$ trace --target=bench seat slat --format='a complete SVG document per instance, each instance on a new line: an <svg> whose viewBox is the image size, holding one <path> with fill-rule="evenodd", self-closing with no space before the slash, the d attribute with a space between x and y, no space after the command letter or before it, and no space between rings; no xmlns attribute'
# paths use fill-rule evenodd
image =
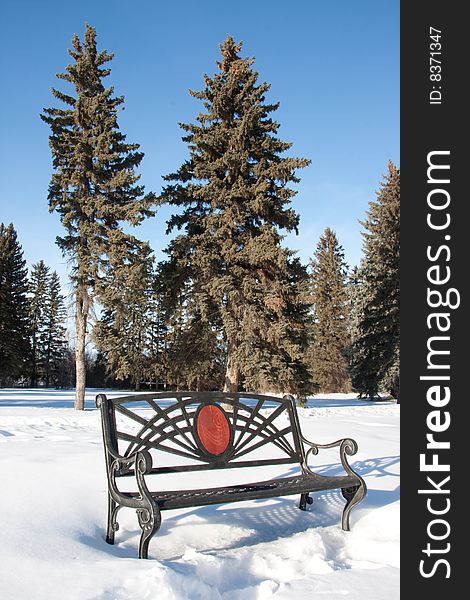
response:
<svg viewBox="0 0 470 600"><path fill-rule="evenodd" d="M345 488L357 485L357 479L349 476L340 476L328 477L317 475L313 476L305 474L289 477L246 484L223 487L187 490L151 492L152 497L162 510L200 506L230 502L267 498L326 490L334 488ZM139 497L137 492L127 492L122 495L131 498Z"/></svg>

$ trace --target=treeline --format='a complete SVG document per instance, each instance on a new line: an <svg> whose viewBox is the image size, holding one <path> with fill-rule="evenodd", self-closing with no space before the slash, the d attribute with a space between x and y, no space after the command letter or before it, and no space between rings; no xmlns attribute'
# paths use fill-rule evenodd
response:
<svg viewBox="0 0 470 600"><path fill-rule="evenodd" d="M292 144L278 138L279 124L271 117L279 105L265 100L270 84L260 83L251 58L240 57L241 47L229 35L222 45L218 71L211 77L204 75L204 90L189 92L204 106L194 123L182 124L189 157L174 173L164 177L166 184L160 196L145 191L135 171L144 156L137 144L128 143L116 120L124 100L103 84L112 55L96 49L96 31L87 25L83 41L74 35L70 52L73 61L58 78L72 84L73 92L52 91L64 108L45 108L41 116L51 129L50 143L54 171L49 189L49 209L59 213L66 234L56 241L74 265L71 277L74 296L76 408L82 408L86 377L86 339L89 332L97 351L95 372L103 367L109 379L138 388L142 382L180 389L210 389L266 391L294 394L300 399L314 392L356 391L363 396L376 397L382 389L398 397L398 348L399 172L392 162L364 222L364 256L360 266L350 274L340 243L332 229L326 229L313 253L311 265L305 265L282 243L285 232L298 231L299 219L290 202L296 192L290 184L299 182L298 171L310 164L308 159L284 156ZM163 203L175 207L167 229L175 234L166 251L167 258L156 265L149 245L130 234L128 225L138 225ZM91 328L94 306L99 317Z"/></svg>
<svg viewBox="0 0 470 600"><path fill-rule="evenodd" d="M70 377L67 377L70 361L66 331L66 311L64 298L61 294L59 278L56 272L51 272L42 260L33 266L30 278L16 232L12 224L6 226L2 223L0 227L0 387L13 383L22 383L34 386L39 384L61 386L70 385Z"/></svg>
<svg viewBox="0 0 470 600"><path fill-rule="evenodd" d="M306 268L298 264L297 313L286 326L296 325L293 330L286 331L286 340L296 336L297 347L302 350L296 370L297 380L281 379L277 382L265 375L266 364L276 376L281 374L280 363L252 364L257 374L248 385L243 378L241 388L293 392L300 398L315 392L342 392L357 391L361 396L375 398L381 390L399 398L399 205L400 191L399 172L391 162L387 174L364 222L364 257L359 267L349 271L342 248L334 231L327 228L317 244L312 260ZM181 289L170 278L177 273L168 260L155 265L150 248L146 249L126 272L126 277L107 281L108 299L92 329L91 337L95 351L86 353L86 381L91 386L121 386L139 389L142 384L153 389L221 389L224 385L227 362L227 343L222 327L215 327L198 315L188 285ZM0 383L39 385L72 386L75 380L75 366L66 328L66 311L58 277L41 260L33 267L28 281L26 267L14 228L0 224Z"/></svg>

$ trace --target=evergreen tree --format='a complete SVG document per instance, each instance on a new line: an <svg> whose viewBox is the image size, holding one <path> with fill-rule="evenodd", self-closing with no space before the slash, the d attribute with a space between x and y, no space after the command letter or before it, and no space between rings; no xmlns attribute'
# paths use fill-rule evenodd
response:
<svg viewBox="0 0 470 600"><path fill-rule="evenodd" d="M308 363L308 331L311 320L309 313L310 303L308 288L308 277L306 269L297 258L292 258L292 253L287 250L288 256L285 273L279 275L275 286L268 286L265 298L260 300L265 306L263 313L256 315L258 319L255 330L259 335L258 339L251 345L251 349L256 352L256 360L250 358L250 344L244 345L247 353L244 357L245 364L244 383L247 388L278 393L287 393L297 396L299 402L302 406L307 395L316 391L316 387L311 378L311 373Z"/></svg>
<svg viewBox="0 0 470 600"><path fill-rule="evenodd" d="M362 224L364 228L363 257L359 270L355 296L357 304L361 307L361 313L358 318L352 348L351 374L354 387L361 396L377 397L381 389L388 389L394 397L399 397L399 311L400 291L399 287L400 223L400 172L393 163L388 162L388 171L377 194L376 200L370 202L366 220Z"/></svg>
<svg viewBox="0 0 470 600"><path fill-rule="evenodd" d="M346 278L347 266L344 259L344 252L338 241L336 235L330 228L326 228L318 243L314 258L311 262L311 298L314 311L314 320L311 330L310 356L313 378L321 391L326 393L350 391L350 382L347 367L346 351L350 343L349 328L348 299L346 285Z"/></svg>
<svg viewBox="0 0 470 600"><path fill-rule="evenodd" d="M167 367L166 375L170 383L178 389L192 389L198 391L222 389L225 367L225 346L219 332L201 319L198 313L190 315L186 322L178 327L174 327L167 349L166 363Z"/></svg>
<svg viewBox="0 0 470 600"><path fill-rule="evenodd" d="M148 367L148 340L150 325L150 311L153 282L153 261L149 246L142 243L136 251L130 252L122 248L122 256L114 256L115 265L106 278L105 292L101 293L102 316L95 326L93 333L94 340L106 363L108 375L120 381L129 379L133 386L138 389Z"/></svg>
<svg viewBox="0 0 470 600"><path fill-rule="evenodd" d="M138 145L126 143L126 136L118 129L117 112L122 109L123 97L113 97L113 87L105 88L103 81L111 72L104 65L114 57L104 50L97 52L95 29L87 24L83 42L75 34L69 53L73 61L58 78L72 84L75 93L69 94L53 89L54 97L65 104L67 108L46 108L41 117L51 128L50 145L52 152L54 171L49 188L49 206L51 211L57 211L66 230L66 236L57 239L58 246L73 260L72 279L75 291L76 366L76 393L75 408L84 409L85 375L85 345L88 321L95 295L98 299L104 287L100 285L106 268L110 268L113 254L120 253L119 248L125 247L131 252L139 243L121 228L126 223L137 226L144 217L151 215L152 195L144 196L143 186L137 184L139 177L135 172L143 157Z"/></svg>
<svg viewBox="0 0 470 600"><path fill-rule="evenodd" d="M42 260L33 265L29 282L30 306L31 353L31 364L30 385L35 388L38 384L38 380L44 375L44 339L46 323L46 298L48 294L49 273L50 269L45 264Z"/></svg>
<svg viewBox="0 0 470 600"><path fill-rule="evenodd" d="M72 387L75 380L75 352L68 345L64 348L64 352L57 364L57 371L56 380L54 381L56 388L67 388Z"/></svg>
<svg viewBox="0 0 470 600"><path fill-rule="evenodd" d="M42 345L44 372L44 382L47 387L52 384L58 385L63 378L60 372L62 368L67 367L68 360L67 353L68 344L66 327L67 315L65 303L65 299L61 292L60 280L57 272L53 271L49 277L47 288L47 293L45 307L45 324L43 332L43 341Z"/></svg>
<svg viewBox="0 0 470 600"><path fill-rule="evenodd" d="M168 311L165 302L167 291L171 289L171 282L165 280L160 270L161 265L157 265L157 268L154 274L151 292L149 299L148 312L149 319L148 340L148 366L147 373L150 385L155 384L156 390L159 384L163 384L166 389L169 382L168 369L170 364L168 358L168 333L169 329L168 320Z"/></svg>
<svg viewBox="0 0 470 600"><path fill-rule="evenodd" d="M87 381L89 381L91 387L98 388L110 387L116 385L116 381L113 377L108 375L106 362L102 354L99 352L91 357L88 353L87 360ZM120 387L122 387L122 383L120 383Z"/></svg>
<svg viewBox="0 0 470 600"><path fill-rule="evenodd" d="M12 381L27 374L30 350L29 308L27 294L28 288L26 263L23 257L22 249L17 239L17 234L12 224L6 226L1 222L0 227L0 387L4 386L7 380Z"/></svg>
<svg viewBox="0 0 470 600"><path fill-rule="evenodd" d="M60 281L58 275L55 271L51 273L49 268L42 260L33 265L29 285L30 296L29 300L30 308L31 348L31 373L30 378L32 386L37 386L39 382L48 386L52 383L56 383L60 379L58 371L61 367L67 345L66 332L66 322L67 316L63 297L61 293Z"/></svg>
<svg viewBox="0 0 470 600"><path fill-rule="evenodd" d="M210 317L201 315L200 306L196 299L190 275L186 268L179 268L174 256L170 256L168 260L159 263L155 292L157 311L153 320L158 323L158 338L152 341L153 346L158 345L158 356L153 359L155 373L159 380L178 389L195 389L199 391L219 389L223 386L225 366L225 343L221 325L214 310L210 310Z"/></svg>
<svg viewBox="0 0 470 600"><path fill-rule="evenodd" d="M160 200L182 209L169 222L169 229L185 230L171 242L169 253L179 271L185 275L195 302L194 314L214 330L221 324L225 346L225 391L237 391L241 385L252 388L260 386L282 387L286 378L291 381L294 372L303 378L302 345L298 343L305 330L303 305L298 287L301 269L289 250L281 247L282 236L280 230L289 231L297 230L298 216L289 205L296 192L287 186L291 182L298 182L295 171L308 165L308 160L280 156L292 146L277 137L278 124L270 116L279 106L265 102L265 95L271 87L266 83L257 84L258 74L252 69L253 59L239 57L241 47L229 35L221 46L222 60L217 63L219 71L212 77L204 76L205 89L190 94L203 102L206 111L197 116L197 124L182 124L190 156L177 172L164 178L171 184L166 186Z"/></svg>
<svg viewBox="0 0 470 600"><path fill-rule="evenodd" d="M209 321L201 313L189 286L186 294L181 294L177 300L176 309L168 313L169 317L167 335L167 374L172 385L176 385L177 389L194 389L198 391L222 389L224 380L226 353L226 344L221 325L215 313Z"/></svg>
<svg viewBox="0 0 470 600"><path fill-rule="evenodd" d="M359 292L360 280L359 268L355 266L349 271L346 289L348 299L349 329L350 344L346 351L349 375L351 374L352 365L353 361L352 357L354 341L358 339L359 335L359 327L361 319L361 316L364 312L364 299Z"/></svg>

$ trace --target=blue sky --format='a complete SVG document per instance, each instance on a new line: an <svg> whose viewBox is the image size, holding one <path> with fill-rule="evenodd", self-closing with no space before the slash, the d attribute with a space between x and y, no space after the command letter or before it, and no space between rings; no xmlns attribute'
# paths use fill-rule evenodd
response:
<svg viewBox="0 0 470 600"><path fill-rule="evenodd" d="M161 192L162 176L175 170L188 156L177 122L192 122L201 109L201 102L189 96L188 89L202 89L202 73L214 74L220 45L228 33L244 43L242 54L255 57L255 67L262 80L272 84L269 100L281 102L275 117L281 123L280 138L295 143L289 154L312 159L312 165L300 172L301 182L292 205L300 215L300 235L288 235L286 242L305 262L312 256L320 235L328 225L336 231L350 265L358 264L361 254L361 227L357 220L364 218L368 204L374 198L389 158L399 165L399 0L365 0L239 1L235 4L212 0L162 2L156 1L47 1L4 4L0 53L3 84L0 98L1 164L0 222L13 222L29 265L42 259L65 279L66 263L54 241L63 231L57 214L48 212L47 189L51 173L51 159L48 144L49 128L38 118L42 108L55 105L49 88L66 86L54 77L71 61L67 53L73 33L83 34L85 20L97 28L98 46L116 54L107 83L114 85L116 95L125 95L125 108L118 123L130 142L138 142L145 155L139 171L147 191ZM149 241L159 260L168 241L165 231L170 209L163 207L156 216L140 227L136 235Z"/></svg>

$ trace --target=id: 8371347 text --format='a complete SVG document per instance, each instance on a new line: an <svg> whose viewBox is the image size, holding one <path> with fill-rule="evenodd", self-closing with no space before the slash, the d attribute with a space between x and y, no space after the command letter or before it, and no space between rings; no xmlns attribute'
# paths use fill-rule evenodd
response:
<svg viewBox="0 0 470 600"><path fill-rule="evenodd" d="M432 105L440 105L442 102L443 89L442 82L442 31L433 27L429 27L429 79L431 86L429 97L429 103Z"/></svg>

